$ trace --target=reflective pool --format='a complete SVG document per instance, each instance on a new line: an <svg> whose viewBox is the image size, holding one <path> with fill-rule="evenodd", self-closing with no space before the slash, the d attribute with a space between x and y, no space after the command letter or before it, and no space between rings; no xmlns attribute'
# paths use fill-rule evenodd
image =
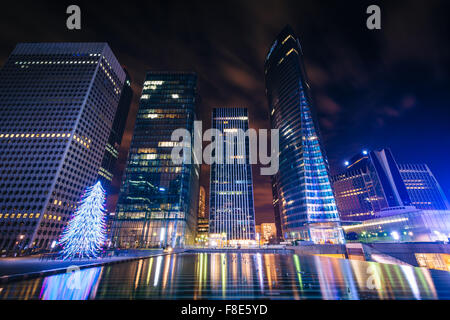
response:
<svg viewBox="0 0 450 320"><path fill-rule="evenodd" d="M222 253L183 253L150 258L137 261L81 270L77 272L56 275L0 285L0 299L80 300L85 299L332 299L336 300L381 299L450 299L450 273L411 267L314 256L302 256L286 254Z"/></svg>

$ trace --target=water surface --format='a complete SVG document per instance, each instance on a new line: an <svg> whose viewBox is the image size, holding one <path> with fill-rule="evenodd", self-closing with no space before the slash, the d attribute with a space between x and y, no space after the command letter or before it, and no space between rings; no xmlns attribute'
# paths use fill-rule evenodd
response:
<svg viewBox="0 0 450 320"><path fill-rule="evenodd" d="M303 256L288 254L222 253L184 253L154 257L137 261L81 270L77 273L68 273L4 284L0 284L0 299L82 300L87 299L329 299L333 300L386 299L450 299L450 273L413 267L312 256Z"/></svg>

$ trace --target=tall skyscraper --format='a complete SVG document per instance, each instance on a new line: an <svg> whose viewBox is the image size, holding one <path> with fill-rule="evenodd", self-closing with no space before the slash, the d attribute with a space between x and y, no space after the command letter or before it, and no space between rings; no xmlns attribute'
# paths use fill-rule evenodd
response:
<svg viewBox="0 0 450 320"><path fill-rule="evenodd" d="M426 210L450 210L450 206L446 196L443 191L438 182L429 168L426 164L399 164L398 167L409 196L411 200L412 205L419 209Z"/></svg>
<svg viewBox="0 0 450 320"><path fill-rule="evenodd" d="M96 181L125 79L125 73L107 43L27 43L17 45L0 72L0 250L17 251L28 249L49 248L57 238L75 209L84 189Z"/></svg>
<svg viewBox="0 0 450 320"><path fill-rule="evenodd" d="M344 172L332 177L336 200L342 220L349 221L360 221L372 219L381 211L387 208L414 207L424 210L448 210L448 202L442 190L427 165L421 164L414 165L410 164L403 165L396 162L394 157L389 149L369 152L365 151L353 157L348 163Z"/></svg>
<svg viewBox="0 0 450 320"><path fill-rule="evenodd" d="M113 179L115 169L119 154L119 150L125 129L127 119L130 109L133 96L133 92L131 86L131 79L127 71L124 69L126 76L113 124L111 132L107 142L101 166L99 172L99 178L107 194L111 194L111 183Z"/></svg>
<svg viewBox="0 0 450 320"><path fill-rule="evenodd" d="M282 31L273 44L267 56L265 64L266 91L270 110L272 128L279 129L280 141L280 161L279 172L273 176L272 182L276 223L278 227L277 233L288 239L299 239L308 240L318 243L342 243L344 239L337 209L331 186L329 175L328 162L322 145L317 123L314 119L312 101L310 95L310 86L308 82L304 65L302 48L297 37L291 28L287 25Z"/></svg>
<svg viewBox="0 0 450 320"><path fill-rule="evenodd" d="M192 244L195 240L198 198L199 166L194 164L186 164L178 165L173 162L171 156L172 148L179 143L171 141L172 132L177 129L187 129L193 136L193 129L195 118L197 76L193 73L161 72L148 72L144 84L124 178L119 195L115 219L112 230L114 245L122 247L141 247L182 246L186 244Z"/></svg>
<svg viewBox="0 0 450 320"><path fill-rule="evenodd" d="M209 218L206 214L206 191L204 187L200 185L199 193L197 225L197 242L201 243L207 241L207 237L209 232Z"/></svg>
<svg viewBox="0 0 450 320"><path fill-rule="evenodd" d="M249 136L243 138L238 134L238 130L247 131L249 126L248 113L247 108L214 108L212 116L212 128L220 131L224 138L222 143L215 142L216 152L223 152L223 163L212 163L210 174L210 234L226 234L226 239L232 243L248 244L255 241L255 221L253 191L252 173L249 155Z"/></svg>

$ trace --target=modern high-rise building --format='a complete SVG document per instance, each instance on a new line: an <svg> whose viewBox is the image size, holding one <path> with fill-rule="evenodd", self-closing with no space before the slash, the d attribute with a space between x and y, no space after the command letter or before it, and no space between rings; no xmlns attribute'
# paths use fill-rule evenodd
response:
<svg viewBox="0 0 450 320"><path fill-rule="evenodd" d="M131 79L127 71L124 69L126 77L121 94L115 117L114 118L112 129L106 145L101 167L98 173L99 174L99 178L108 196L112 193L111 184L114 177L114 173L119 154L119 150L125 129L127 119L130 109L133 96L133 92L131 86Z"/></svg>
<svg viewBox="0 0 450 320"><path fill-rule="evenodd" d="M200 186L199 191L199 196L198 213L198 217L201 218L206 218L206 191L204 187L202 186Z"/></svg>
<svg viewBox="0 0 450 320"><path fill-rule="evenodd" d="M125 73L107 43L24 43L17 45L0 72L0 250L13 251L44 249L52 246L75 209L85 188L95 183L113 123L125 78Z"/></svg>
<svg viewBox="0 0 450 320"><path fill-rule="evenodd" d="M414 207L424 210L449 210L448 202L442 190L427 165L421 164L414 165L410 164L403 165L397 163L389 149L369 152L365 151L353 157L347 164L344 172L332 177L336 200L342 221L362 221L375 218L379 212L387 208Z"/></svg>
<svg viewBox="0 0 450 320"><path fill-rule="evenodd" d="M399 164L398 167L409 196L411 200L412 205L419 209L426 210L450 210L450 206L446 196L438 182L429 168L426 164Z"/></svg>
<svg viewBox="0 0 450 320"><path fill-rule="evenodd" d="M262 239L264 243L269 243L272 239L276 239L277 235L276 234L276 228L275 223L263 223L260 225L261 239Z"/></svg>
<svg viewBox="0 0 450 320"><path fill-rule="evenodd" d="M411 203L404 184L400 177L400 173L391 152L387 149L369 152L365 150L360 154L354 156L351 160L346 163L346 170L342 173L332 177L334 192L342 221L359 221L373 218L374 214L385 208L390 207L409 206Z"/></svg>
<svg viewBox="0 0 450 320"><path fill-rule="evenodd" d="M196 233L199 178L199 165L184 163L180 165L173 162L171 156L172 148L180 144L171 140L172 133L178 129L186 129L193 135L197 95L197 76L193 73L163 72L148 72L145 79L124 177L119 196L112 232L112 239L116 247L148 247L181 246L194 243ZM192 152L191 146L188 151Z"/></svg>
<svg viewBox="0 0 450 320"><path fill-rule="evenodd" d="M220 131L224 141L214 141L216 155L223 154L222 161L211 164L210 179L210 234L224 234L230 243L250 244L255 242L255 221L252 172L250 161L249 137L239 134L239 132L247 132L249 125L247 108L214 108L212 116L212 128Z"/></svg>
<svg viewBox="0 0 450 320"><path fill-rule="evenodd" d="M199 194L197 224L197 238L198 242L206 242L209 231L209 220L207 215L206 214L206 191L204 187L200 185Z"/></svg>
<svg viewBox="0 0 450 320"><path fill-rule="evenodd" d="M270 109L272 129L279 129L279 172L273 176L272 185L274 200L275 218L278 228L277 233L286 239L299 239L312 241L316 243L342 243L344 239L342 230L329 176L329 165L322 145L318 126L315 120L314 111L310 94L310 89L304 65L302 48L298 39L291 27L287 26L281 32L273 44L267 56L265 66L266 92Z"/></svg>

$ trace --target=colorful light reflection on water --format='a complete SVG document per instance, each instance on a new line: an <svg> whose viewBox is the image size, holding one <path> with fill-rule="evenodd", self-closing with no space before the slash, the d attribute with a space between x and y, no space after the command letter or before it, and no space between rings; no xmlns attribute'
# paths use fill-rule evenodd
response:
<svg viewBox="0 0 450 320"><path fill-rule="evenodd" d="M76 273L61 274L1 285L0 299L80 300L93 299L317 299L340 300L381 299L450 299L450 273L411 267L314 256L303 256L283 254L243 253L184 253L149 258L133 262L122 263L104 267L84 269Z"/></svg>

